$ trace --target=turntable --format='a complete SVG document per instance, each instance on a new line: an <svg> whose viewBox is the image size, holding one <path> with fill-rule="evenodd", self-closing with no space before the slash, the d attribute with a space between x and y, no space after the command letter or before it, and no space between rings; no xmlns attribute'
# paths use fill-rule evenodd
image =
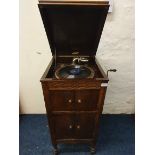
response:
<svg viewBox="0 0 155 155"><path fill-rule="evenodd" d="M38 5L46 33L53 57L40 81L41 81L43 92L51 137L54 150L54 154L58 154L58 150L57 145L60 143L86 143L90 145L90 152L94 154L96 145L99 122L99 118L102 113L105 95L109 79L101 67L96 58L96 53L101 35L109 8L109 5L107 1L99 1L93 0L89 1L83 0L78 1L78 0L71 1L67 0L40 0Z"/></svg>
<svg viewBox="0 0 155 155"><path fill-rule="evenodd" d="M87 66L71 65L62 65L55 71L55 75L57 79L66 78L64 79L68 79L83 78L93 78L94 74L94 73L93 69Z"/></svg>

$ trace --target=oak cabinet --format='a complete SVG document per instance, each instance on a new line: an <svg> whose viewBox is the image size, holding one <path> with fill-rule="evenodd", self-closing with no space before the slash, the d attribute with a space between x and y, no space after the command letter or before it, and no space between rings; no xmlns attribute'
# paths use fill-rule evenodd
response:
<svg viewBox="0 0 155 155"><path fill-rule="evenodd" d="M48 120L51 138L54 150L54 154L58 154L58 150L57 145L60 143L85 143L89 144L91 153L95 153L95 148L97 140L97 136L99 123L99 118L102 113L107 86L109 80L96 57L96 53L102 32L109 8L109 1L99 1L93 0L89 1L83 0L76 0L72 1L64 0L39 0L38 6L52 54L53 56L40 81L41 81L45 104Z"/></svg>

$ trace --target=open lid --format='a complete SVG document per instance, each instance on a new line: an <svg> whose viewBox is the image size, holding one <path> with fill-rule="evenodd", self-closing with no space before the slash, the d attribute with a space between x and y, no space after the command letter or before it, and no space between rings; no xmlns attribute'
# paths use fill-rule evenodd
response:
<svg viewBox="0 0 155 155"><path fill-rule="evenodd" d="M72 1L66 0L52 1L54 0L41 0L38 4L44 25L51 50L53 55L62 56L70 55L75 54L87 56L92 56L96 55L96 53L101 35L102 31L108 11L109 7L109 5L107 1L89 1L79 0L81 1L76 0Z"/></svg>

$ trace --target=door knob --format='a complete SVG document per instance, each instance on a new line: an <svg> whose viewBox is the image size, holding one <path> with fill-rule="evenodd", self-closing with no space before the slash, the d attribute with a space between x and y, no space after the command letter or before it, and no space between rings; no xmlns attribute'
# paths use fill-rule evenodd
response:
<svg viewBox="0 0 155 155"><path fill-rule="evenodd" d="M78 103L81 103L81 99L78 99Z"/></svg>
<svg viewBox="0 0 155 155"><path fill-rule="evenodd" d="M74 127L71 125L69 125L69 129L72 129Z"/></svg>
<svg viewBox="0 0 155 155"><path fill-rule="evenodd" d="M70 99L67 101L70 103L73 101Z"/></svg>
<svg viewBox="0 0 155 155"><path fill-rule="evenodd" d="M77 129L80 129L80 125L77 125Z"/></svg>

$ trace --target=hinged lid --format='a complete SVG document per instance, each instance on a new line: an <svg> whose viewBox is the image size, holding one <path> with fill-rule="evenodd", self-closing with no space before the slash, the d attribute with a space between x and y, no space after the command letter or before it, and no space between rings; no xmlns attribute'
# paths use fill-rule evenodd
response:
<svg viewBox="0 0 155 155"><path fill-rule="evenodd" d="M48 0L41 0L38 4L46 32L52 53L54 56L56 52L57 57L58 56L63 55L70 55L75 54L89 56L94 56L96 53L101 35L102 31L108 11L109 7L109 5L107 1L97 1L93 0L93 1L80 0L80 1L76 0L72 1L64 0L55 1L51 0L47 1Z"/></svg>

